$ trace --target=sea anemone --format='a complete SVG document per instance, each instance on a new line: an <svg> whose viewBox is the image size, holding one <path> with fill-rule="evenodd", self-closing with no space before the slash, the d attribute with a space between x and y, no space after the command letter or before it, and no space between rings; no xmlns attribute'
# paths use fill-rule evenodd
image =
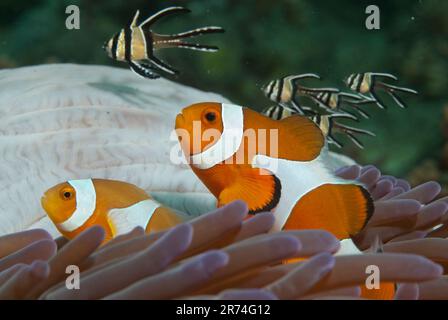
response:
<svg viewBox="0 0 448 320"><path fill-rule="evenodd" d="M150 81L139 79L126 70L97 66L49 65L0 71L0 154L2 158L0 167L0 298L46 298L50 299L93 298L125 299L132 298L245 299L304 299L359 298L367 265L380 266L383 281L399 283L395 299L448 299L448 280L443 274L448 265L447 198L437 199L441 187L432 181L412 188L406 181L382 174L373 166L360 167L344 156L331 154L330 165L341 178L358 180L368 188L375 202L375 213L363 231L353 239L367 254L333 257L340 244L334 236L323 230L295 230L269 234L274 219L271 213L262 213L246 221L247 209L244 203L237 201L208 214L202 214L215 208L215 199L185 164L173 162L172 153L178 151L177 138L170 139L176 114L185 106L198 101L228 101L219 95L203 92L165 80ZM198 217L164 232L146 235L138 228L101 246L105 234L100 227L92 227L65 245L54 241L57 232L40 207L40 197L46 189L62 181L81 178L104 178L122 180L138 185L167 205ZM80 266L84 290L69 291L64 286L65 268L67 264ZM99 280L108 274L107 285ZM371 246L379 240L380 250Z"/></svg>

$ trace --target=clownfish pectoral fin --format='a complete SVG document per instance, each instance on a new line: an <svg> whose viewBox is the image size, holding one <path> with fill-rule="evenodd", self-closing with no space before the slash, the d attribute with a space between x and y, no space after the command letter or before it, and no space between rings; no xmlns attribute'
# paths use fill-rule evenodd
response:
<svg viewBox="0 0 448 320"><path fill-rule="evenodd" d="M353 184L325 184L316 188L303 196L294 207L289 217L284 226L284 230L299 229L324 229L334 234L337 238L342 239L350 238L360 232L364 227L372 215L374 210L373 201L369 193L361 186Z"/></svg>
<svg viewBox="0 0 448 320"><path fill-rule="evenodd" d="M298 115L293 115L293 116L285 118L279 121L280 123L278 134L278 140L282 142L278 144L278 158L296 161L309 161L315 159L320 153L325 141L324 136L320 128L311 120L306 117Z"/></svg>
<svg viewBox="0 0 448 320"><path fill-rule="evenodd" d="M139 226L145 229L150 221L155 212L161 205L156 201L151 199L147 199L139 202L131 206L124 208L119 208L110 210L107 217L110 227L114 236L124 234L132 231L135 227Z"/></svg>
<svg viewBox="0 0 448 320"><path fill-rule="evenodd" d="M232 186L223 190L218 197L218 207L222 206L236 200L240 200L245 201L249 209L249 214L256 214L262 212L267 212L276 207L279 201L281 193L281 184L277 177L262 169L250 168L241 173L241 179L238 179L238 183L233 184Z"/></svg>
<svg viewBox="0 0 448 320"><path fill-rule="evenodd" d="M134 62L135 61L130 61L129 64L131 71L144 78L149 79L157 79L161 76L154 72L154 68L151 66L147 64Z"/></svg>

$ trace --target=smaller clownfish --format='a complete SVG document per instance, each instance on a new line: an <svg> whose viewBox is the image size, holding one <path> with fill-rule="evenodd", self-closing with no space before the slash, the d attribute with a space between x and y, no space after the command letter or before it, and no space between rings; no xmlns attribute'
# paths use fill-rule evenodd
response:
<svg viewBox="0 0 448 320"><path fill-rule="evenodd" d="M121 181L98 179L83 179L81 180L71 180L57 185L46 191L41 200L42 206L59 231L67 238L71 239L90 226L99 225L103 227L106 233L105 242L118 235L126 233L138 226L143 227L147 233L164 230L182 222L183 218L172 210L163 206L152 198L143 190L131 184Z"/></svg>

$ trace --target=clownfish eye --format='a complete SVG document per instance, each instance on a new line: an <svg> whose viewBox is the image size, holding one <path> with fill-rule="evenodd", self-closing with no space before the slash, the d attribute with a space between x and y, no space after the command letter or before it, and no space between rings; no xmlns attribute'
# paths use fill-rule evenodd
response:
<svg viewBox="0 0 448 320"><path fill-rule="evenodd" d="M216 113L214 112L208 112L205 114L205 118L208 122L212 122L216 120Z"/></svg>
<svg viewBox="0 0 448 320"><path fill-rule="evenodd" d="M64 190L61 190L60 194L62 199L64 200L68 200L72 199L74 194L71 190L66 189L62 189Z"/></svg>

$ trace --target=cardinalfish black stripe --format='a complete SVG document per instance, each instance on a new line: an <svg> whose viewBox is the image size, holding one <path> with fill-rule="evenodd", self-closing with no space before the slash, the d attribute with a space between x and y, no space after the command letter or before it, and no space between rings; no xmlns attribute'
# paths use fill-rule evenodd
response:
<svg viewBox="0 0 448 320"><path fill-rule="evenodd" d="M166 48L179 48L209 52L214 52L218 51L218 47L214 46L191 43L184 40L201 35L224 32L224 29L215 26L203 27L176 34L168 35L159 34L154 32L150 29L155 22L166 16L181 13L187 13L191 10L181 7L170 7L156 13L140 23L138 23L139 11L136 12L131 22L118 33L105 43L104 48L112 59L128 63L132 71L146 78L155 79L160 77L158 74L162 71L171 74L178 74L179 72L175 69L155 56L153 51Z"/></svg>
<svg viewBox="0 0 448 320"><path fill-rule="evenodd" d="M368 72L366 73L359 73L351 74L345 81L346 85L353 91L358 93L362 96L375 103L379 108L383 109L387 108L386 104L382 101L378 95L377 90L380 89L389 94L398 106L405 109L407 106L397 93L405 93L418 94L417 91L408 88L400 87L388 84L382 81L382 79L388 79L396 81L399 79L395 76L387 73L378 73Z"/></svg>

